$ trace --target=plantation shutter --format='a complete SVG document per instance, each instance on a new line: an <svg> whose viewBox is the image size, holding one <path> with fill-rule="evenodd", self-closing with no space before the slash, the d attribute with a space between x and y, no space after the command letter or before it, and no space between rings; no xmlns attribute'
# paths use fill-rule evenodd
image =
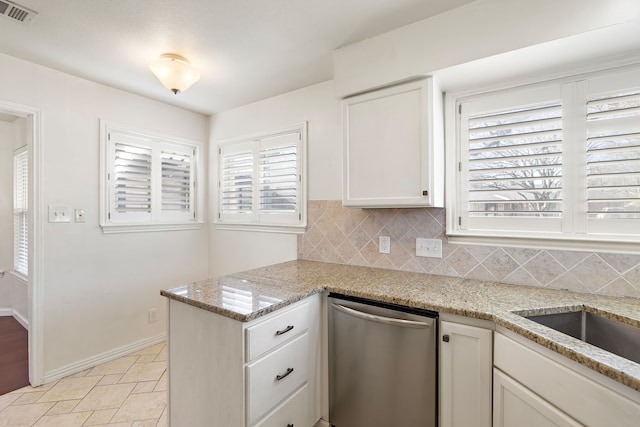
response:
<svg viewBox="0 0 640 427"><path fill-rule="evenodd" d="M255 165L256 167L255 157L256 145L254 141L228 145L220 148L219 193L220 218L224 220L238 220L243 221L250 220L255 214L254 199Z"/></svg>
<svg viewBox="0 0 640 427"><path fill-rule="evenodd" d="M168 150L161 150L160 156L161 174L161 210L163 214L177 218L184 217L192 217L194 213L193 207L194 181L193 177L194 171L194 153L189 151L183 151L175 149Z"/></svg>
<svg viewBox="0 0 640 427"><path fill-rule="evenodd" d="M586 143L587 157L587 211L589 220L611 220L640 219L640 88L618 90L605 94L591 95L587 100L586 120L587 124L587 139Z"/></svg>
<svg viewBox="0 0 640 427"><path fill-rule="evenodd" d="M112 134L111 138L118 138L112 145L113 155L113 166L110 178L112 199L111 197L110 218L113 222L120 220L130 222L150 220L152 207L152 152L151 148L140 143L134 144L127 141L131 139L123 136L117 136Z"/></svg>
<svg viewBox="0 0 640 427"><path fill-rule="evenodd" d="M461 196L462 214L460 224L469 229L520 229L524 220L531 229L557 230L560 226L563 204L563 111L559 87L533 93L525 91L461 104L461 130L463 153L459 169L461 180L466 189Z"/></svg>
<svg viewBox="0 0 640 427"><path fill-rule="evenodd" d="M28 152L25 148L17 151L14 157L14 270L24 276L28 276L28 262L29 258L28 253L28 191L29 173Z"/></svg>
<svg viewBox="0 0 640 427"><path fill-rule="evenodd" d="M258 191L260 220L269 223L289 222L297 220L299 208L299 193L301 181L299 173L299 152L301 140L300 132L293 133L266 138L261 140L258 156L258 166L259 176Z"/></svg>

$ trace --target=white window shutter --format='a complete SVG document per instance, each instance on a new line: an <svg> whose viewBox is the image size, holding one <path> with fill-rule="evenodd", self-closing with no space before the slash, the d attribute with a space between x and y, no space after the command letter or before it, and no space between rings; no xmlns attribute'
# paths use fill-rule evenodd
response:
<svg viewBox="0 0 640 427"><path fill-rule="evenodd" d="M28 276L28 262L29 258L28 253L28 192L29 172L28 151L25 149L18 150L14 156L14 270L24 276Z"/></svg>
<svg viewBox="0 0 640 427"><path fill-rule="evenodd" d="M174 219L186 219L193 218L194 214L194 176L195 172L194 151L180 150L177 146L174 148L161 150L160 155L161 177L161 208L162 216Z"/></svg>
<svg viewBox="0 0 640 427"><path fill-rule="evenodd" d="M254 141L227 145L220 147L219 158L219 210L220 220L245 222L255 220L256 211L254 198L255 194L254 187L256 173L255 169L256 145Z"/></svg>
<svg viewBox="0 0 640 427"><path fill-rule="evenodd" d="M299 132L292 133L261 139L258 155L258 167L259 173L258 192L260 221L267 223L296 223L299 217L300 205L300 156L301 136Z"/></svg>
<svg viewBox="0 0 640 427"><path fill-rule="evenodd" d="M150 221L152 208L152 149L143 142L123 136L111 134L111 158L113 162L110 177L110 221L115 222L141 222Z"/></svg>
<svg viewBox="0 0 640 427"><path fill-rule="evenodd" d="M482 99L462 103L460 119L461 149L459 180L463 189L460 196L460 224L463 229L484 232L527 229L537 231L555 232L560 230L563 212L563 118L562 91L560 86L553 86L548 88L510 92Z"/></svg>

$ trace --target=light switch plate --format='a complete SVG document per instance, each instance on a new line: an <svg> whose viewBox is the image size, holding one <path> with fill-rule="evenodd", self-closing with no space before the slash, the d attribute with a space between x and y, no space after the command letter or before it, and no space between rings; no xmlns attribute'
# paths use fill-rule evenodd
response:
<svg viewBox="0 0 640 427"><path fill-rule="evenodd" d="M72 207L65 205L49 205L49 213L48 217L49 223L66 223L71 222L72 214Z"/></svg>
<svg viewBox="0 0 640 427"><path fill-rule="evenodd" d="M432 239L416 238L416 256L425 257L438 258L442 258L442 239Z"/></svg>

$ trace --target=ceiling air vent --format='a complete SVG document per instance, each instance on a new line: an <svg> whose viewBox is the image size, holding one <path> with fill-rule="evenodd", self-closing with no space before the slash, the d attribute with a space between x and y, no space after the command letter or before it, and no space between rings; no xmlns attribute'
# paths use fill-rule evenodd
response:
<svg viewBox="0 0 640 427"><path fill-rule="evenodd" d="M5 17L14 21L20 22L25 25L30 25L33 20L35 19L38 14L37 12L8 0L0 0L0 14Z"/></svg>

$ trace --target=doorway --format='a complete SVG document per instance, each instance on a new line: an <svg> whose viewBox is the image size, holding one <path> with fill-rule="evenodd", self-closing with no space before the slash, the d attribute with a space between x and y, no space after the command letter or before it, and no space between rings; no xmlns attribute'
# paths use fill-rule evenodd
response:
<svg viewBox="0 0 640 427"><path fill-rule="evenodd" d="M41 112L36 108L0 100L0 237L0 317L9 328L6 337L16 343L22 342L24 348L24 331L27 337L27 349L12 348L13 354L10 359L15 361L17 355L28 355L26 360L18 360L18 365L25 362L28 367L28 382L34 386L41 385L43 381L43 362L42 345L43 339L42 306L40 302L41 242L41 165L40 161L41 133Z"/></svg>

